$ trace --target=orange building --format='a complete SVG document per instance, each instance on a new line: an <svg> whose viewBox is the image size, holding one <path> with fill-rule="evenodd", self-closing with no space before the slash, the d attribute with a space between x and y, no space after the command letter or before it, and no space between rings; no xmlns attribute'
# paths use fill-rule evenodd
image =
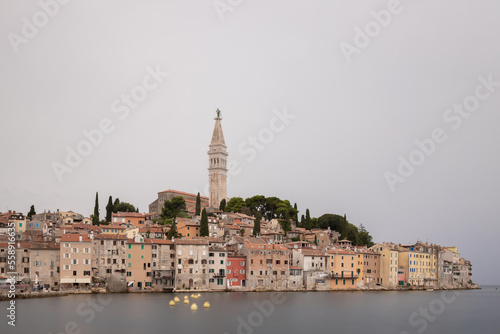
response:
<svg viewBox="0 0 500 334"><path fill-rule="evenodd" d="M124 224L131 224L138 227L145 227L146 215L144 214L132 212L119 212L117 213L112 213L112 217L111 224L115 225Z"/></svg>

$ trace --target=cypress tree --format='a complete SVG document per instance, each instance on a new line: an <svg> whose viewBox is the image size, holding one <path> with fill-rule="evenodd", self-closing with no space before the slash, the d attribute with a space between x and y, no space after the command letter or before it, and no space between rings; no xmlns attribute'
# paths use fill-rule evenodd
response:
<svg viewBox="0 0 500 334"><path fill-rule="evenodd" d="M259 234L260 236L260 221L262 217L262 216L258 210L255 215L255 218L253 231L253 235L257 237Z"/></svg>
<svg viewBox="0 0 500 334"><path fill-rule="evenodd" d="M225 212L226 206L227 202L226 204L226 199L222 199L220 203L219 210L223 212Z"/></svg>
<svg viewBox="0 0 500 334"><path fill-rule="evenodd" d="M201 214L200 227L200 236L205 237L209 236L208 215L207 217L207 214L206 209L204 208Z"/></svg>
<svg viewBox="0 0 500 334"><path fill-rule="evenodd" d="M27 214L27 218L31 219L33 215L37 215L36 214L35 210L34 205L31 205L29 213Z"/></svg>
<svg viewBox="0 0 500 334"><path fill-rule="evenodd" d="M98 196L98 192L96 192L95 204L94 209L94 213L92 219L93 226L94 225L99 225L99 209Z"/></svg>
<svg viewBox="0 0 500 334"><path fill-rule="evenodd" d="M112 218L113 208L112 196L109 196L108 203L106 207L106 221L108 224L110 223Z"/></svg>
<svg viewBox="0 0 500 334"><path fill-rule="evenodd" d="M196 203L195 216L199 216L200 215L201 207L201 202L200 193L198 192L196 199Z"/></svg>
<svg viewBox="0 0 500 334"><path fill-rule="evenodd" d="M310 213L308 208L306 211L305 226L305 227L307 230L311 230L312 225L311 222Z"/></svg>

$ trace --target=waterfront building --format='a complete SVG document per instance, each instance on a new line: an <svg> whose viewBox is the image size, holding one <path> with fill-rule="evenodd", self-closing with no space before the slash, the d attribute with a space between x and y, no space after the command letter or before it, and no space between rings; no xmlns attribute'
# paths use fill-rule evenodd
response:
<svg viewBox="0 0 500 334"><path fill-rule="evenodd" d="M209 247L208 264L209 289L214 291L217 290L225 290L228 286L227 281L227 277L226 273L229 273L227 266L228 251L225 247L213 246L214 247Z"/></svg>
<svg viewBox="0 0 500 334"><path fill-rule="evenodd" d="M374 252L380 254L379 264L380 268L380 284L387 288L394 288L398 286L398 250L391 244L382 243L378 243L369 248Z"/></svg>
<svg viewBox="0 0 500 334"><path fill-rule="evenodd" d="M231 289L237 290L246 288L246 276L247 258L244 256L236 256L228 255L227 262L227 276L228 288Z"/></svg>
<svg viewBox="0 0 500 334"><path fill-rule="evenodd" d="M247 257L247 285L249 290L286 290L288 284L289 270L290 250L283 245L277 244L256 244L246 243L241 246L241 254Z"/></svg>
<svg viewBox="0 0 500 334"><path fill-rule="evenodd" d="M205 239L176 239L174 240L176 251L176 259L175 263L176 267L175 278L175 289L197 289L208 290L208 265L209 241Z"/></svg>
<svg viewBox="0 0 500 334"><path fill-rule="evenodd" d="M126 272L127 266L126 262L127 254L126 236L121 234L114 234L103 233L94 236L92 244L93 248L92 265L93 276L95 282L106 286L109 291L126 291Z"/></svg>
<svg viewBox="0 0 500 334"><path fill-rule="evenodd" d="M92 266L91 262L92 258L92 240L89 235L77 234L65 234L61 237L60 254L60 267L61 265L60 282L61 288L67 289L76 288L86 288L91 286L92 280Z"/></svg>
<svg viewBox="0 0 500 334"><path fill-rule="evenodd" d="M59 289L60 275L60 243L54 242L33 242L29 249L30 265L30 278L31 282L35 283L47 290Z"/></svg>
<svg viewBox="0 0 500 334"><path fill-rule="evenodd" d="M152 239L152 288L158 291L170 291L174 289L175 269L175 262L176 258L175 245L172 240L158 239Z"/></svg>
<svg viewBox="0 0 500 334"><path fill-rule="evenodd" d="M127 239L127 256L126 260L127 264L126 273L126 277L127 287L132 291L150 290L152 285L152 243L151 239L145 239L139 236L134 239Z"/></svg>

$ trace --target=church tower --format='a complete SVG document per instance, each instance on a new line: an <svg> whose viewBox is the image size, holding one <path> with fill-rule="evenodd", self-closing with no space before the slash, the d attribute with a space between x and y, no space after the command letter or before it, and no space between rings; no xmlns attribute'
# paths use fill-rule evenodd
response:
<svg viewBox="0 0 500 334"><path fill-rule="evenodd" d="M211 142L209 146L209 152L208 150L209 160L209 206L218 210L221 200L227 198L227 157L228 155L221 124L221 111L217 108L217 116L215 119L215 125Z"/></svg>

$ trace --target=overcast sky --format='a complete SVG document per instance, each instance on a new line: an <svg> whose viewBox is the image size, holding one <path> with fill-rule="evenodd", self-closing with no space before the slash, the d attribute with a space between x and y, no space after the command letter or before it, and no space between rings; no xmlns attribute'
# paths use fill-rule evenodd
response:
<svg viewBox="0 0 500 334"><path fill-rule="evenodd" d="M66 5L44 0L46 15L38 1L1 1L0 6L0 107L1 140L0 211L13 210L27 213L33 203L38 213L44 210L71 210L89 216L93 210L95 191L99 192L102 215L109 195L136 205L144 213L160 191L170 188L190 192L205 191L208 180L208 152L217 107L222 111L224 134L232 166L227 195L246 197L259 194L289 199L304 213L307 207L315 217L328 213L347 214L349 222L367 227L376 242L389 241L407 243L419 240L446 245L457 245L462 255L473 262L474 280L484 284L500 283L495 247L499 236L500 154L499 145L500 67L500 2L491 0L415 1L297 1L293 0L270 1L209 0L199 1L70 1ZM70 151L79 151L87 156L67 158ZM93 143L83 133L92 133Z"/></svg>

